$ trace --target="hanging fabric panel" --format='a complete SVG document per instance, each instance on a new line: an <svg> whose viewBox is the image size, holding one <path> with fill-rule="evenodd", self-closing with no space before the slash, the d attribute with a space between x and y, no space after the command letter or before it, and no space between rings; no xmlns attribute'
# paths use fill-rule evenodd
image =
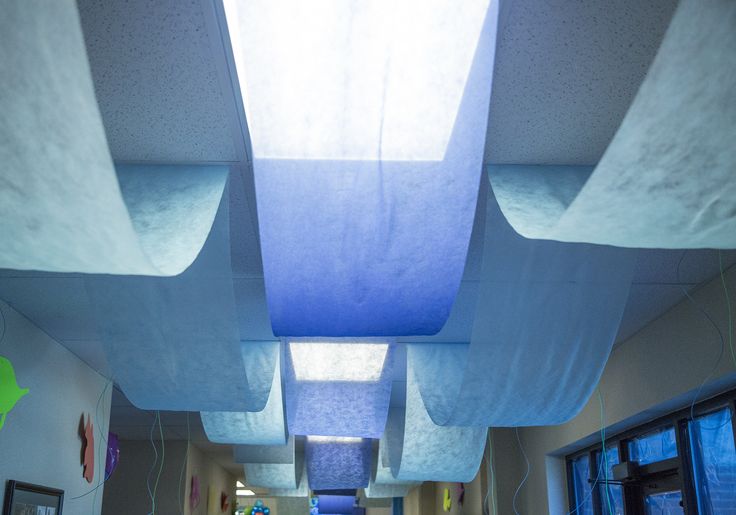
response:
<svg viewBox="0 0 736 515"><path fill-rule="evenodd" d="M0 100L0 160L3 164L4 187L0 188L0 232L4 237L4 244L0 250L0 268L68 272L170 276L179 274L190 266L204 245L216 214L227 178L227 169L223 167L138 167L125 171L125 179L116 176L96 100L76 4L73 0L61 0L50 3L31 0L7 4L0 22L0 90L4 92Z"/></svg>
<svg viewBox="0 0 736 515"><path fill-rule="evenodd" d="M258 215L268 303L273 330L277 336L393 336L437 333L446 321L463 272L479 185L495 48L497 2L475 0L463 3L463 9L447 0L361 3L326 0L310 5L285 0L226 4L228 23L233 40L253 144ZM404 28L411 24L411 36Z"/></svg>
<svg viewBox="0 0 736 515"><path fill-rule="evenodd" d="M733 143L736 106L736 4L728 0L709 1L683 0L679 4L655 58L619 129L595 169L553 166L500 166L491 168L491 182L502 211L514 229L524 237L644 248L736 248L736 182L733 171L736 166L736 147Z"/></svg>

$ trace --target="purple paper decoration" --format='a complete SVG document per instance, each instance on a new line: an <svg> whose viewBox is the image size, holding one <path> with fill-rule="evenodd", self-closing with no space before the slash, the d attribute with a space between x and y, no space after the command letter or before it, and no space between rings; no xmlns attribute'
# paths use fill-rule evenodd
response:
<svg viewBox="0 0 736 515"><path fill-rule="evenodd" d="M200 482L198 476L192 476L191 483L191 488L189 500L189 504L191 509L195 509L199 506L200 502Z"/></svg>
<svg viewBox="0 0 736 515"><path fill-rule="evenodd" d="M105 479L110 478L118 464L120 456L119 439L117 434L110 432L108 433L107 448L107 452L105 468Z"/></svg>
<svg viewBox="0 0 736 515"><path fill-rule="evenodd" d="M307 472L309 487L313 490L327 490L361 488L365 488L369 484L371 465L371 440L356 438L328 438L308 437L305 445Z"/></svg>

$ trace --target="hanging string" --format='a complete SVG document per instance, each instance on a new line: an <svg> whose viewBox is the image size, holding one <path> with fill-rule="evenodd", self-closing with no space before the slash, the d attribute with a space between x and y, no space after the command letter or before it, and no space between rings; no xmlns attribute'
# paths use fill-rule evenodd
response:
<svg viewBox="0 0 736 515"><path fill-rule="evenodd" d="M160 413L157 409L156 415L158 422L161 445L162 449L161 462L155 483L153 491L153 496L154 500L153 509L152 515L155 515L155 501L157 490L162 472L164 467L165 461L165 444Z"/></svg>
<svg viewBox="0 0 736 515"><path fill-rule="evenodd" d="M611 504L610 494L608 484L608 461L605 437L605 412L603 399L599 385L597 392L599 400L601 415L601 431L602 451L604 479L604 486L607 506L609 515L613 515Z"/></svg>
<svg viewBox="0 0 736 515"><path fill-rule="evenodd" d="M150 481L152 472L155 468L158 461L158 453L157 448L153 439L153 434L158 420L159 412L157 411L153 421L149 435L150 442L153 448L155 454L155 458L147 477L146 485L151 503L152 508L148 515L153 515L155 512L155 498L150 486Z"/></svg>
<svg viewBox="0 0 736 515"><path fill-rule="evenodd" d="M728 321L728 339L731 356L735 367L736 367L736 352L733 345L733 331L732 310L729 292L725 279L721 250L718 251L719 261L720 276L726 300Z"/></svg>
<svg viewBox="0 0 736 515"><path fill-rule="evenodd" d="M189 456L189 450L191 437L190 430L189 412L186 412L187 430L187 444L185 452L185 455L180 472L178 488L178 501L176 502L181 502L180 507L180 515L183 515L183 511L186 500L182 496L182 485L184 478L184 473L188 462Z"/></svg>
<svg viewBox="0 0 736 515"><path fill-rule="evenodd" d="M484 514L489 515L492 507L493 509L493 515L496 515L497 511L497 502L496 497L493 493L495 477L492 450L493 446L492 437L492 429L488 427L488 455L486 459L488 467L488 485L487 492L483 504ZM489 497L492 503L489 506Z"/></svg>
<svg viewBox="0 0 736 515"><path fill-rule="evenodd" d="M7 325L5 316L1 305L0 308L0 318L2 321L2 330L0 333L0 344L2 344L3 343L6 332Z"/></svg>
<svg viewBox="0 0 736 515"><path fill-rule="evenodd" d="M722 332L720 328L716 323L708 312L691 296L687 289L681 286L683 292L689 301L710 323L718 334L720 343L718 356L712 368L698 388L692 400L690 408L690 419L694 421L694 407L703 389L713 376L717 370L725 353L725 340ZM677 266L676 274L678 283L681 284L680 275L681 264L685 256L687 251L683 251Z"/></svg>
<svg viewBox="0 0 736 515"><path fill-rule="evenodd" d="M586 494L581 501L576 504L575 508L574 508L565 515L572 515L580 510L580 509L592 495L593 490L597 487L603 470L604 461L602 460L597 467L597 474ZM605 455L605 408L603 402L602 396L600 393L600 385L598 388L598 396L600 408L600 420L602 440L603 449ZM606 491L607 489L607 469L606 471Z"/></svg>
<svg viewBox="0 0 736 515"><path fill-rule="evenodd" d="M523 486L526 482L530 473L531 467L530 463L523 447L519 434L518 427L516 427L515 430L516 437L519 447L519 448L526 463L526 471L524 476L522 480L518 486L515 492L513 497L512 504L514 511L515 515L519 515L516 504L517 497Z"/></svg>

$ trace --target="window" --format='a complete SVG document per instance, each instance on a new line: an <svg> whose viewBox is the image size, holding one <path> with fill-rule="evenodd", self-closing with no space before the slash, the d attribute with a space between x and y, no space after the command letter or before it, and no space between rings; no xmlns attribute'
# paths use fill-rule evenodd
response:
<svg viewBox="0 0 736 515"><path fill-rule="evenodd" d="M588 515L671 515L675 514L718 515L736 515L736 431L733 420L736 409L736 390L620 434L606 438L606 448L603 454L600 443L567 457L570 513ZM615 479L613 471L614 465L628 463L619 468Z"/></svg>
<svg viewBox="0 0 736 515"><path fill-rule="evenodd" d="M623 496L623 489L621 485L613 482L613 466L620 463L618 446L607 447L605 455L598 451L596 453L599 470L601 471L601 478L598 482L599 496L604 513L608 515L624 515Z"/></svg>
<svg viewBox="0 0 736 515"><path fill-rule="evenodd" d="M690 422L690 443L692 450L693 479L696 487L698 509L700 514L706 515L727 514L736 514L736 448L734 444L734 431L731 411L726 407L715 412L698 417Z"/></svg>
<svg viewBox="0 0 736 515"><path fill-rule="evenodd" d="M573 484L574 492L573 496L576 513L580 515L594 515L592 494L592 490L590 468L590 457L586 454L573 459L571 463L572 474L574 478Z"/></svg>

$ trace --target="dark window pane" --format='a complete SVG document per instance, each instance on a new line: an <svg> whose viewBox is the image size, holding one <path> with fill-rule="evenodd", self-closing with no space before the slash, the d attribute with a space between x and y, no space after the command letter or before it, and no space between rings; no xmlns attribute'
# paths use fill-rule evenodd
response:
<svg viewBox="0 0 736 515"><path fill-rule="evenodd" d="M642 465L651 463L675 457L677 456L677 449L674 427L669 427L648 433L634 439L629 442L629 456L631 461L635 461Z"/></svg>
<svg viewBox="0 0 736 515"><path fill-rule="evenodd" d="M572 513L578 515L593 515L592 485L589 481L590 477L590 461L588 455L584 455L572 460L573 487L575 496Z"/></svg>
<svg viewBox="0 0 736 515"><path fill-rule="evenodd" d="M728 408L696 418L690 425L690 438L691 442L694 476L700 515L736 515L736 449L734 445L734 437L731 414Z"/></svg>
<svg viewBox="0 0 736 515"><path fill-rule="evenodd" d="M606 515L624 515L623 500L623 490L622 485L606 484L606 479L611 480L613 476L612 470L613 466L619 463L619 453L617 447L607 447L605 457L599 452L596 455L598 463L598 470L606 470L606 475L601 474L598 484L599 493L601 505L601 512Z"/></svg>

